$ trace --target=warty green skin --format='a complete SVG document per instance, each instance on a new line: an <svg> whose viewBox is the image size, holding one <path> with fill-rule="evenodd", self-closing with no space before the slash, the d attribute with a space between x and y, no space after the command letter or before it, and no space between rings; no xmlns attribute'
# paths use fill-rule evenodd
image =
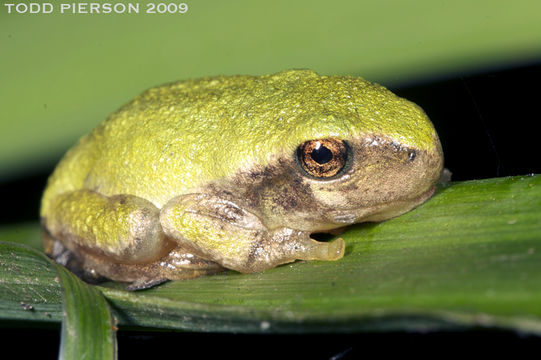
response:
<svg viewBox="0 0 541 360"><path fill-rule="evenodd" d="M221 266L244 272L260 271L296 259L337 259L343 256L344 244L340 239L332 243L319 243L309 239L310 233L330 230L361 221L381 221L409 210L429 198L442 171L443 159L440 143L431 122L418 106L393 94L381 86L356 77L322 76L307 70L293 70L265 76L223 76L178 82L150 89L112 115L68 152L51 177L43 197L41 213L45 231L46 250L57 260L69 252L83 268L115 280L135 282L135 289L166 279L186 278L217 271ZM348 170L329 180L315 179L302 170L295 155L297 147L306 140L334 138L345 140L351 149Z"/></svg>

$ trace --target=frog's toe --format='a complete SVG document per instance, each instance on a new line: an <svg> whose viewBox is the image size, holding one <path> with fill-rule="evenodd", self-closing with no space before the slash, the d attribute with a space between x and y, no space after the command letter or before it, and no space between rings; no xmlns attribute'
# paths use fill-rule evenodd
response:
<svg viewBox="0 0 541 360"><path fill-rule="evenodd" d="M169 280L165 278L158 278L160 279L152 278L144 278L144 277L134 281L129 285L125 288L125 290L130 291L134 291L147 289L156 286L165 282Z"/></svg>
<svg viewBox="0 0 541 360"><path fill-rule="evenodd" d="M345 248L345 242L341 237L331 242L321 242L311 239L305 245L303 251L303 255L301 259L308 260L336 260L340 259L344 256Z"/></svg>

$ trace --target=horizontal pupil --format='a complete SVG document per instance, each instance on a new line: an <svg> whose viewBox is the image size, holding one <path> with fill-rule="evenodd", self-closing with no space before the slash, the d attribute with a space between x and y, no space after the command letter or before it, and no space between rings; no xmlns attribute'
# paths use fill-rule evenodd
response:
<svg viewBox="0 0 541 360"><path fill-rule="evenodd" d="M319 164L324 164L332 160L333 156L332 152L327 148L323 146L321 146L318 148L313 150L310 154L310 155L314 161L315 161Z"/></svg>

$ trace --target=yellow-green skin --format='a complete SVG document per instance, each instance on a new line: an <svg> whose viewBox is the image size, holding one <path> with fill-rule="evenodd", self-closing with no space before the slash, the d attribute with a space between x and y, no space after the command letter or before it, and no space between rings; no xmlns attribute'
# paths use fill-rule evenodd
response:
<svg viewBox="0 0 541 360"><path fill-rule="evenodd" d="M310 233L330 230L361 221L380 221L407 211L429 198L442 171L443 159L440 143L432 124L419 107L394 95L383 87L355 77L321 76L309 70L293 70L265 76L223 76L178 82L150 89L109 117L68 152L50 178L43 197L41 213L46 251L61 262L69 263L73 257L80 269L116 280L134 282L133 288L143 288L167 279L185 278L215 272L224 267L244 272L259 271L299 259L333 260L343 257L344 243L340 238L331 243L320 243L309 238ZM311 177L302 170L296 158L296 148L306 140L336 138L346 141L351 150L352 163L342 175L328 180Z"/></svg>

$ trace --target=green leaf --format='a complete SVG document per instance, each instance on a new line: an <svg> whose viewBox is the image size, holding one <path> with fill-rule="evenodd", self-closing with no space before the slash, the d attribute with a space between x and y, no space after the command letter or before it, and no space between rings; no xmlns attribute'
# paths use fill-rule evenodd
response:
<svg viewBox="0 0 541 360"><path fill-rule="evenodd" d="M83 282L74 275L61 266L50 261L44 254L23 245L11 243L0 242L0 313L3 318L52 321L62 319L62 330L60 352L60 359L116 359L116 339L113 321L108 304L98 289Z"/></svg>
<svg viewBox="0 0 541 360"><path fill-rule="evenodd" d="M124 285L112 283L99 288L112 306L121 326L139 326L201 331L265 332L270 333L291 332L364 331L461 329L475 327L493 327L541 334L541 194L541 175L450 183L439 188L433 198L413 211L384 223L356 225L341 235L347 243L346 256L337 262L298 262L278 267L260 274L243 275L234 272L184 281L169 282L152 289L132 293L122 290ZM20 319L25 317L11 315L7 317ZM51 278L44 277L42 281L51 282ZM23 266L38 266L31 262ZM2 251L4 260L10 258Z"/></svg>
<svg viewBox="0 0 541 360"><path fill-rule="evenodd" d="M60 359L116 359L116 337L111 314L107 302L100 292L96 287L85 284L74 275L59 265L55 265L64 290L64 314L62 322L62 330L60 352Z"/></svg>
<svg viewBox="0 0 541 360"><path fill-rule="evenodd" d="M56 280L57 274L52 265L46 258L35 250L23 245L0 241L0 318L7 319L15 319L41 321L60 321L62 314L62 291L60 283ZM12 240L17 233L10 228L8 232L0 232L0 240ZM27 224L24 229L30 228Z"/></svg>

